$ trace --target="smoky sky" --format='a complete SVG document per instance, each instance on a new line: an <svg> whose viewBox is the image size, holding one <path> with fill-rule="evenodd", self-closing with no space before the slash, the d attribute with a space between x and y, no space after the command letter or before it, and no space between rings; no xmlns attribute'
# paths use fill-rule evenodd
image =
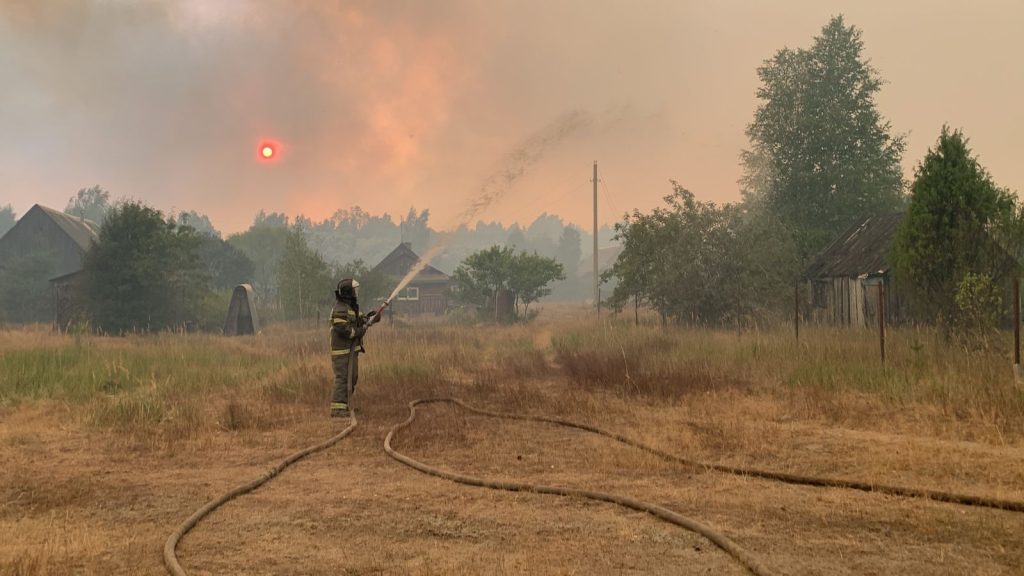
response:
<svg viewBox="0 0 1024 576"><path fill-rule="evenodd" d="M35 202L61 208L76 190L99 183L117 197L136 198L166 211L195 210L209 214L217 226L229 232L245 228L259 208L324 219L339 208L358 205L371 212L405 213L410 207L428 208L440 224L459 215L521 143L566 115L586 114L591 124L546 149L480 218L524 222L547 210L584 225L590 221L592 161L601 163L600 220L612 222L625 210L657 206L673 178L706 200L738 200L739 152L747 145L744 130L756 107L757 67L780 48L806 46L832 15L840 14L863 31L865 54L887 82L877 100L881 113L909 140L904 165L908 176L945 123L963 129L996 182L1015 191L1024 187L1021 95L1024 3L1014 0L971 3L920 0L841 2L833 0L750 1L441 0L437 1L71 0L0 0L0 205L12 203L20 214ZM258 161L256 148L265 138L280 142L280 158L271 164Z"/></svg>

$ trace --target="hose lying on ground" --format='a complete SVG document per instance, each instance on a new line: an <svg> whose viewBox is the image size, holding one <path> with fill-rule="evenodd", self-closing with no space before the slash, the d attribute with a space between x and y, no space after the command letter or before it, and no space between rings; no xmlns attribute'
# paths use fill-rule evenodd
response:
<svg viewBox="0 0 1024 576"><path fill-rule="evenodd" d="M810 476L717 464L698 462L659 450L617 433L610 432L588 425L559 419L498 413L470 406L457 399L446 398L429 400L424 402L445 402L455 404L471 412L490 417L517 420L540 422L578 429L607 437L649 453L663 459L697 469L712 470L736 475L762 478L791 484L848 489L907 497L927 499L936 501L976 507L984 507L1017 512L1024 512L1024 501L1019 501L985 497L932 490L897 486L859 481Z"/></svg>
<svg viewBox="0 0 1024 576"><path fill-rule="evenodd" d="M165 542L163 553L164 562L168 572L176 576L187 576L186 572L178 562L175 550L178 543L184 535L190 531L197 523L217 508L231 500L254 490L267 482L276 476L289 466L310 455L328 448L346 437L358 426L354 413L352 413L351 422L344 430L321 443L304 449L289 456L263 475L245 484L239 486L219 497L209 502L185 520Z"/></svg>
<svg viewBox="0 0 1024 576"><path fill-rule="evenodd" d="M586 426L552 419L502 414L474 408L455 398L420 399L410 403L408 418L390 429L384 441L384 448L388 455L402 463L422 472L459 483L475 486L518 492L529 492L586 498L616 504L639 511L649 513L658 518L702 535L743 564L752 573L759 576L769 576L774 573L749 553L725 536L698 522L666 508L628 497L595 491L517 482L490 480L443 470L423 463L398 452L392 446L392 441L397 432L411 425L415 417L417 405L433 403L452 403L474 413L493 417L552 423L590 431L600 434L604 433Z"/></svg>
<svg viewBox="0 0 1024 576"><path fill-rule="evenodd" d="M318 444L306 448L290 455L273 468L258 478L237 487L209 502L186 519L166 540L163 551L164 563L169 573L175 576L188 576L186 572L179 563L176 554L177 544L197 523L216 509L231 500L254 490L275 477L292 464L312 454L329 448L352 433L358 425L354 409L350 406L350 422L347 427L337 434ZM352 382L353 378L354 362L350 361L348 373L348 398L350 402L353 394ZM354 343L348 352L352 354L355 348Z"/></svg>
<svg viewBox="0 0 1024 576"><path fill-rule="evenodd" d="M504 419L547 423L586 431L612 439L672 462L694 468L767 479L791 484L849 489L907 497L922 498L942 502L978 507L984 507L1024 513L1024 502L857 481L808 476L692 461L651 447L617 433L608 432L589 425L553 418L500 413L471 406L456 398L433 398L417 400L409 404L409 417L389 430L385 440L385 451L393 458L419 471L463 484L512 491L524 491L569 496L577 496L614 503L637 510L651 513L657 517L703 535L742 563L754 574L769 574L770 572L734 543L706 526L664 508L629 498L594 491L512 482L488 480L447 471L430 466L397 452L391 444L397 432L411 425L415 417L416 406L433 403L450 403L478 415Z"/></svg>

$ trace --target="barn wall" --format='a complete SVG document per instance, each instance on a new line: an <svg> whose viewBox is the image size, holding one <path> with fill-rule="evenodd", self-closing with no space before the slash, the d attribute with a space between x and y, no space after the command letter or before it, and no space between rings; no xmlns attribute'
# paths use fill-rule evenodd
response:
<svg viewBox="0 0 1024 576"><path fill-rule="evenodd" d="M809 322L836 326L859 327L871 327L877 325L877 286L872 282L857 278L828 278L808 281L806 285L807 297L805 301L807 308L806 318ZM885 281L886 318L888 323L900 322L902 302L893 288L890 279L886 276ZM818 298L814 295L817 289L820 293Z"/></svg>
<svg viewBox="0 0 1024 576"><path fill-rule="evenodd" d="M18 222L0 241L0 268L14 258L33 253L46 253L51 255L53 262L51 277L58 277L80 270L82 266L83 253L80 247L64 233L61 228L40 210L30 210Z"/></svg>

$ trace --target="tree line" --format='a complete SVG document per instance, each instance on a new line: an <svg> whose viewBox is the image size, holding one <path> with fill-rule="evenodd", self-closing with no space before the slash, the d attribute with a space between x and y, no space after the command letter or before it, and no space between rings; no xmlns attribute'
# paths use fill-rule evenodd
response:
<svg viewBox="0 0 1024 576"><path fill-rule="evenodd" d="M389 295L396 281L374 270L359 256L343 262L330 258L353 257L354 247L342 251L326 230L344 231L358 220L360 234L382 233L372 223L386 225L389 218L369 216L357 208L336 216L331 224L315 224L301 217L292 223L282 214L260 212L249 229L224 239L207 216L191 211L167 215L136 200L112 202L109 192L98 186L83 189L70 199L64 212L101 223L97 242L84 256L81 291L84 318L97 330L112 333L186 328L219 330L232 288L241 283L254 283L264 320L291 320L315 317L331 305L334 285L342 277L359 278L364 301L375 302ZM500 288L511 290L517 309L551 293L551 282L565 279L564 268L575 269L580 257L580 234L557 218L544 215L533 226L561 230L561 241L552 249L572 261L569 266L518 247L530 243L516 226L500 246L501 253L515 255L511 284L501 281ZM46 322L53 319L48 284L53 267L46 254L36 252L9 266L18 269L0 279L0 320L8 322ZM420 243L434 233L427 226L429 213L410 210L411 227L420 229ZM488 297L475 288L455 292L466 296L464 304L475 305ZM504 227L480 223L476 228L502 238ZM471 253L457 268L472 271L475 254Z"/></svg>
<svg viewBox="0 0 1024 576"><path fill-rule="evenodd" d="M775 321L792 313L794 284L799 284L804 267L841 233L869 216L905 212L889 253L894 284L908 302L910 319L938 323L946 327L993 325L1006 309L1008 280L1019 270L1022 251L1022 205L1012 193L996 184L971 151L964 133L943 126L934 146L918 164L909 186L900 170L906 142L877 111L876 100L884 81L863 55L862 32L839 17L831 18L808 48L781 49L759 68L758 107L746 131L751 146L742 153L741 202L722 204L703 202L675 181L664 205L645 214L636 210L615 227L624 251L602 278L613 290L607 302L617 310L643 306L653 309L667 322L712 325L752 324Z"/></svg>

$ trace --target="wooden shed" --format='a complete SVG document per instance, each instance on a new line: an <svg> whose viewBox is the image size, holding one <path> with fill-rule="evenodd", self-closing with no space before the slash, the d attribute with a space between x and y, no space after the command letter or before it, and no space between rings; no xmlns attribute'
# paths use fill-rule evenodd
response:
<svg viewBox="0 0 1024 576"><path fill-rule="evenodd" d="M29 279L35 283L42 283L37 298L48 300L44 308L52 311L54 320L58 326L66 327L77 313L79 305L79 283L77 277L82 268L85 254L98 238L99 227L95 223L37 204L27 211L10 230L0 238L0 274L20 274L27 259L32 258L45 262L45 267L34 266L34 273L45 276ZM51 287L49 295L45 289L48 280ZM40 322L48 318L34 318Z"/></svg>
<svg viewBox="0 0 1024 576"><path fill-rule="evenodd" d="M24 214L12 228L0 238L0 271L8 266L12 260L30 253L45 253L51 257L52 267L51 273L53 278L81 271L84 255L98 236L99 227L93 222L36 204Z"/></svg>
<svg viewBox="0 0 1024 576"><path fill-rule="evenodd" d="M417 315L421 314L444 315L448 309L448 295L450 280L446 274L428 264L397 296L390 309L397 314ZM374 267L373 271L378 272L396 282L400 281L421 258L413 251L410 243L403 242Z"/></svg>
<svg viewBox="0 0 1024 576"><path fill-rule="evenodd" d="M893 285L890 271L889 254L896 231L904 216L903 212L866 218L848 229L820 253L805 271L808 318L813 322L852 327L873 325L877 321L878 295L879 285L883 286L887 321L897 321L901 315L901 301Z"/></svg>

